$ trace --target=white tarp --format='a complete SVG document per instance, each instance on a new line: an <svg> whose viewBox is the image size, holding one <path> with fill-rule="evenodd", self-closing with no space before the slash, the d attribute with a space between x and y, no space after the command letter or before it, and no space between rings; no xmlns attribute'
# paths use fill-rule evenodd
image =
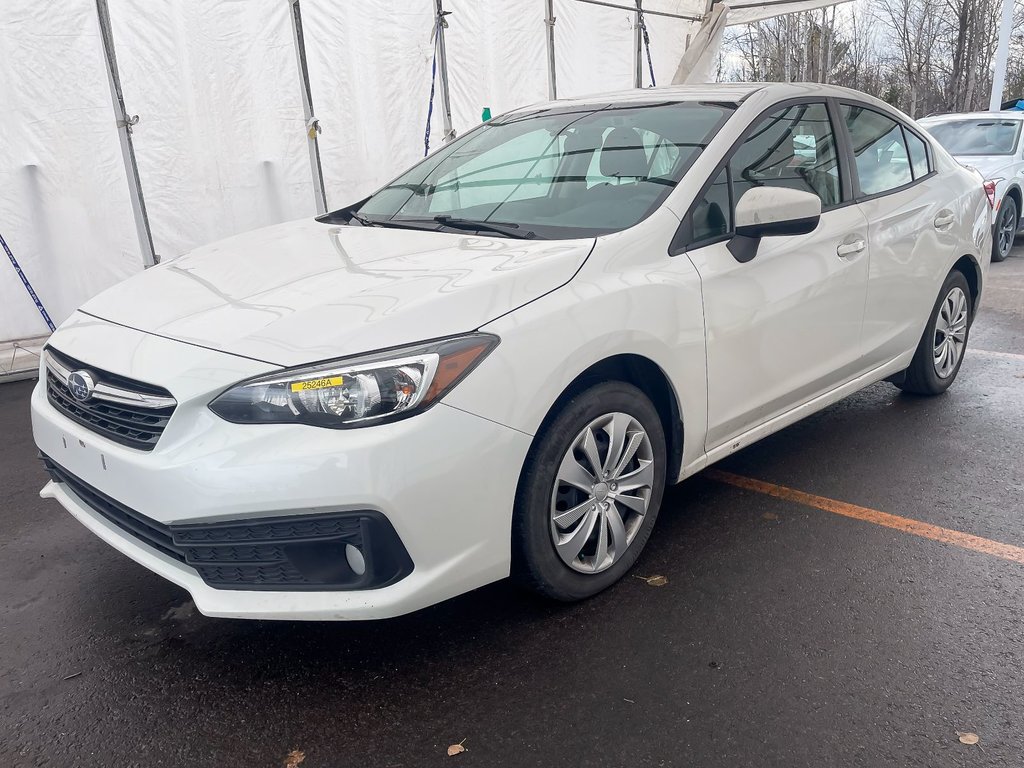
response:
<svg viewBox="0 0 1024 768"><path fill-rule="evenodd" d="M141 118L132 135L157 253L165 260L215 238L316 212L288 1L280 0L180 0L171 4L140 0L108 0L127 110ZM2 0L0 18L0 228L56 323L62 321L80 302L142 268L93 1ZM422 156L433 52L434 0L301 0L314 111L323 126L320 144L328 207L341 207L367 194ZM479 123L484 106L495 115L517 106L548 99L543 0L445 0L449 26L446 33L453 125L459 134ZM568 0L555 0L557 81L560 98L629 87L634 83L634 12ZM6 258L0 255L0 340L35 336L47 330ZM657 83L668 85L697 23L646 14ZM730 23L825 5L835 0L802 0L788 5L736 3ZM705 0L645 0L644 8L703 17ZM440 90L435 95L430 149L439 147L443 133ZM645 57L643 84L651 84Z"/></svg>
<svg viewBox="0 0 1024 768"><path fill-rule="evenodd" d="M706 82L711 79L716 57L721 48L721 43L725 28L728 24L729 7L725 5L717 5L707 16L698 29L691 37L690 43L680 61L673 78L673 84L681 84Z"/></svg>
<svg viewBox="0 0 1024 768"><path fill-rule="evenodd" d="M92 0L66 0L60 3L40 3L29 0L5 0L0 6L0 230L55 322L60 322L85 298L143 268L130 203ZM0 341L36 336L48 330L4 254L0 253Z"/></svg>
<svg viewBox="0 0 1024 768"><path fill-rule="evenodd" d="M749 23L766 19L783 14L806 11L837 4L848 0L795 0L791 2L780 0L770 0L758 2L757 0L721 0L730 7L728 25ZM679 15L690 16L699 22L710 8L706 0L644 0L643 7L650 12L661 11ZM615 4L629 5L629 2Z"/></svg>
<svg viewBox="0 0 1024 768"><path fill-rule="evenodd" d="M423 155L423 140L430 84L431 38L434 17L432 0L388 4L379 0L347 3L343 14L338 12L339 5L325 0L302 0L301 6L314 112L324 128L319 140L328 208L337 208L356 201ZM435 142L439 144L442 132L436 121Z"/></svg>
<svg viewBox="0 0 1024 768"><path fill-rule="evenodd" d="M279 0L178 0L172 3L155 3L150 0L108 0L126 107L141 118L133 134L139 174L149 215L156 254L168 258L200 245L253 227L294 219L314 211L299 75L293 44L289 5Z"/></svg>

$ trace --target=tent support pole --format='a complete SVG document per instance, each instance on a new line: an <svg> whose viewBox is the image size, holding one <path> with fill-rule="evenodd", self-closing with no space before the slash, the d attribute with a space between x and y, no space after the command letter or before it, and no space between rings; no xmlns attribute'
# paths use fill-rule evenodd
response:
<svg viewBox="0 0 1024 768"><path fill-rule="evenodd" d="M159 259L155 253L152 236L140 180L132 138L132 129L139 119L137 115L129 116L125 106L115 51L111 24L107 0L96 0L97 14L107 68L108 80L118 128L121 150L129 188L129 194L144 266L149 267L158 263Z"/></svg>
<svg viewBox="0 0 1024 768"><path fill-rule="evenodd" d="M324 184L321 159L318 142L318 135L321 129L319 123L314 114L304 39L300 6L300 0L291 0L291 15L293 39L301 85L301 92L307 137L307 141L315 202L317 213L322 214L327 212L326 194Z"/></svg>
<svg viewBox="0 0 1024 768"><path fill-rule="evenodd" d="M547 52L548 84L549 100L557 100L554 26L556 21L554 14L553 0L545 0L546 12L545 23L547 27L546 44Z"/></svg>
<svg viewBox="0 0 1024 768"><path fill-rule="evenodd" d="M442 115L444 134L443 141L446 142L456 137L452 122L448 73L444 31L447 26L447 22L445 18L448 14L443 7L443 0L435 0L436 14L436 22L435 26L436 34L435 44L436 48L439 87L442 107Z"/></svg>
<svg viewBox="0 0 1024 768"><path fill-rule="evenodd" d="M659 16L668 18L672 18L690 21L701 21L701 18L697 16L653 10L646 10L643 12L647 15ZM623 5L602 0L573 0L576 2L611 8L633 12L635 9L627 5ZM769 0L769 3L774 2L787 2L790 0Z"/></svg>
<svg viewBox="0 0 1024 768"><path fill-rule="evenodd" d="M636 4L636 20L634 30L634 88L641 89L643 86L643 43L642 32L640 22L642 11L642 0L635 0Z"/></svg>
<svg viewBox="0 0 1024 768"><path fill-rule="evenodd" d="M989 110L998 111L1001 106L1008 58L1009 40L1013 24L1014 0L1003 0L1002 17L994 68Z"/></svg>

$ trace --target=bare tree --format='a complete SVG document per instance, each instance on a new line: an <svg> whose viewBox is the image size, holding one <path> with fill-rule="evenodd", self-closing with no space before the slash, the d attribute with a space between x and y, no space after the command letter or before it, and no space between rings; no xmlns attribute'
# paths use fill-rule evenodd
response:
<svg viewBox="0 0 1024 768"><path fill-rule="evenodd" d="M741 64L735 74L740 79L756 81L762 80L827 82L848 45L837 33L836 12L834 8L788 15L743 26L726 40L730 50L739 57Z"/></svg>
<svg viewBox="0 0 1024 768"><path fill-rule="evenodd" d="M937 45L936 40L940 16L940 0L879 0L877 12L880 19L890 25L895 48L893 54L907 83L906 104L901 104L912 117L920 116L922 104L931 81L931 68Z"/></svg>
<svg viewBox="0 0 1024 768"><path fill-rule="evenodd" d="M848 5L781 17L733 29L727 39L727 65L723 74L733 79L834 82L872 93L917 117L936 112L986 109L991 88L993 59L998 36L1001 0L859 0ZM1024 0L1018 0L1005 90L1009 98L1024 98Z"/></svg>

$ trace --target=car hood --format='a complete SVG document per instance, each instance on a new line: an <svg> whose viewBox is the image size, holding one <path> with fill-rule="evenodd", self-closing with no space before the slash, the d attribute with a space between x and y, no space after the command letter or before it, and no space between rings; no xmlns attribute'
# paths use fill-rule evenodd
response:
<svg viewBox="0 0 1024 768"><path fill-rule="evenodd" d="M997 178L1004 178L1010 175L1011 167L1015 161L1014 156L1002 155L985 156L975 155L958 155L954 158L963 165L975 168L984 176L986 180Z"/></svg>
<svg viewBox="0 0 1024 768"><path fill-rule="evenodd" d="M329 225L309 219L256 230L200 248L173 261L152 268L104 292L81 307L88 314L138 330L287 367L471 331L569 282L593 249L594 240L532 241L428 231Z"/></svg>

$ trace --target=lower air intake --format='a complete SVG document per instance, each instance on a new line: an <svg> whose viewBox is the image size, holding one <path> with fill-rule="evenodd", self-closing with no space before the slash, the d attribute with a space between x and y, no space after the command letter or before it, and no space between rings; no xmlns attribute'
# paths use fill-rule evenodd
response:
<svg viewBox="0 0 1024 768"><path fill-rule="evenodd" d="M209 586L220 589L298 591L320 591L376 589L395 583L411 573L414 565L390 522L376 510L312 514L186 525L167 525L151 519L108 497L44 456L45 467L54 481L61 483L85 505L124 532L150 548L192 567ZM345 550L351 545L362 557L360 573L349 564L353 559Z"/></svg>

